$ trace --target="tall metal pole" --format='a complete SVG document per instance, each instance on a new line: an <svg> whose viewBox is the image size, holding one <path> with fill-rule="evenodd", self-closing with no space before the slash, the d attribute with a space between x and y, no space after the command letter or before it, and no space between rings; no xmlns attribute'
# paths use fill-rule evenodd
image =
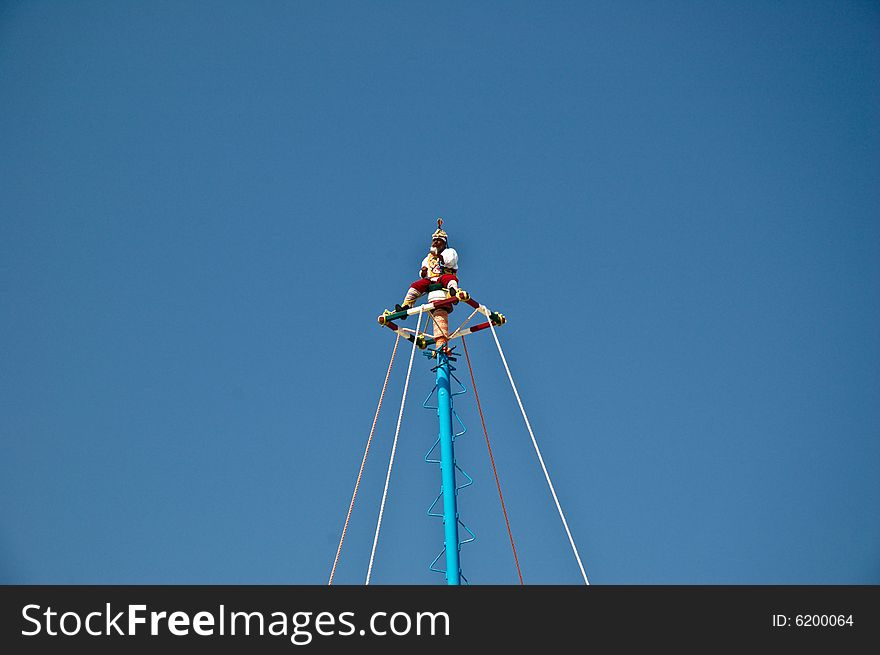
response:
<svg viewBox="0 0 880 655"><path fill-rule="evenodd" d="M446 579L448 585L460 585L459 541L458 530L458 516L456 500L456 482L452 427L452 413L450 389L450 367L448 355L441 350L438 354L439 363L436 370L436 379L438 394L438 411L440 434L441 473L442 483L444 533L446 559Z"/></svg>

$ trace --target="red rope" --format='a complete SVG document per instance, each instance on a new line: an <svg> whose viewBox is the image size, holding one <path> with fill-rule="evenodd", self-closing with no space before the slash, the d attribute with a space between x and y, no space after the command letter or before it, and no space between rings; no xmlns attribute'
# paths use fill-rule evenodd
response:
<svg viewBox="0 0 880 655"><path fill-rule="evenodd" d="M400 337L399 333L396 337L388 368L380 395L376 411L363 458L357 478L347 515L345 521L329 580L328 585L332 585L334 577L341 551L359 487L372 440L390 375L398 346Z"/></svg>
<svg viewBox="0 0 880 655"><path fill-rule="evenodd" d="M492 467L498 491L502 509L512 549L520 585L524 585L516 550L509 520L494 459L484 417L482 410L480 401L464 336L461 337L462 342L477 405Z"/></svg>

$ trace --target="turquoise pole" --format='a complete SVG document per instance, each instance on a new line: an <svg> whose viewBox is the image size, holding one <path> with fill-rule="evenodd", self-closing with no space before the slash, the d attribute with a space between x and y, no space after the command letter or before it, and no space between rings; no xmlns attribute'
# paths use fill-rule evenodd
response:
<svg viewBox="0 0 880 655"><path fill-rule="evenodd" d="M458 532L458 516L456 500L456 486L455 465L452 430L452 414L450 388L450 366L447 354L438 352L439 363L436 370L436 379L438 394L438 412L440 432L440 444L444 532L446 559L446 577L448 585L460 585L459 541Z"/></svg>

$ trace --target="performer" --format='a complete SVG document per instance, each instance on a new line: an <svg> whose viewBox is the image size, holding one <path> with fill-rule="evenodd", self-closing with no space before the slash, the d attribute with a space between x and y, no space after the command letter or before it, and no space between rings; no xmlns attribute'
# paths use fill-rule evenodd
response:
<svg viewBox="0 0 880 655"><path fill-rule="evenodd" d="M402 303L395 305L395 311L402 311L413 307L416 300L426 292L431 284L440 283L446 291L449 297L455 296L458 290L458 256L456 251L448 246L448 236L442 229L442 219L438 217L438 228L432 235L431 249L422 262L420 272L420 278L412 283L407 291Z"/></svg>

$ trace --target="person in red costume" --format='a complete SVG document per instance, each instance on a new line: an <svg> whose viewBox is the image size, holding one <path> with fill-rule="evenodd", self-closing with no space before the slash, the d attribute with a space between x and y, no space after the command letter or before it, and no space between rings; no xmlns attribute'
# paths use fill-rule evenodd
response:
<svg viewBox="0 0 880 655"><path fill-rule="evenodd" d="M422 261L420 272L420 278L412 283L407 291L402 303L395 305L395 311L402 311L413 307L417 299L428 291L430 285L434 283L440 284L447 292L450 297L455 296L458 290L458 256L456 251L448 246L448 235L441 229L442 219L438 219L438 229L433 233L430 251Z"/></svg>

